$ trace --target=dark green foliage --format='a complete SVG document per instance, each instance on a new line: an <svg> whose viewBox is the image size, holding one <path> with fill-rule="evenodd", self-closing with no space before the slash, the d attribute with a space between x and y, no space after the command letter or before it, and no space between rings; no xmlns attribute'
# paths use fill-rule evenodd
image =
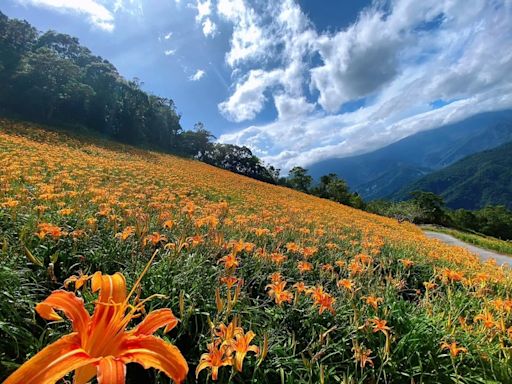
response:
<svg viewBox="0 0 512 384"><path fill-rule="evenodd" d="M213 165L229 170L233 172L248 176L252 178L271 183L277 183L279 176L279 170L271 166L265 167L261 162L259 158L255 156L249 148L245 146L241 147L237 145L216 143L208 146L206 150L201 152L198 159L207 163Z"/></svg>
<svg viewBox="0 0 512 384"><path fill-rule="evenodd" d="M503 206L490 206L475 212L477 227L474 225L467 229L473 229L482 233L503 239L512 239L512 213Z"/></svg>
<svg viewBox="0 0 512 384"><path fill-rule="evenodd" d="M364 209L365 205L364 201L358 193L351 193L347 184L344 180L339 178L336 174L331 173L320 178L320 182L316 186L312 187L312 177L308 174L308 170L298 166L290 169L288 178L278 178L278 170L274 178L278 184L285 186L310 194L360 209ZM271 167L268 169L272 170L275 168Z"/></svg>
<svg viewBox="0 0 512 384"><path fill-rule="evenodd" d="M416 191L411 193L412 199L413 204L417 205L423 214L418 218L417 222L422 223L430 223L444 225L448 224L449 220L444 209L445 204L442 198L430 192L420 191Z"/></svg>
<svg viewBox="0 0 512 384"><path fill-rule="evenodd" d="M318 186L313 189L313 193L317 196L330 199L346 205L350 204L351 194L348 187L345 181L338 178L336 174L331 173L321 177Z"/></svg>
<svg viewBox="0 0 512 384"><path fill-rule="evenodd" d="M307 174L308 170L298 166L294 166L289 172L288 180L288 184L293 188L302 192L308 193L312 183L312 177Z"/></svg>

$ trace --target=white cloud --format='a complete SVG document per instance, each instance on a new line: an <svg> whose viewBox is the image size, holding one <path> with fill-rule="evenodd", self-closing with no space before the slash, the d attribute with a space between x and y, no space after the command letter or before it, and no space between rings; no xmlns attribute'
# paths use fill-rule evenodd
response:
<svg viewBox="0 0 512 384"><path fill-rule="evenodd" d="M114 16L112 12L99 2L94 0L75 0L71 1L67 0L18 0L24 4L29 4L35 6L42 7L62 12L73 12L87 16L88 21L94 26L100 29L110 32L114 30Z"/></svg>
<svg viewBox="0 0 512 384"><path fill-rule="evenodd" d="M218 4L218 13L235 24L230 49L226 57L227 64L234 67L234 74L239 73L239 67L253 63L257 65L262 62L277 61L277 67L266 69L259 68L241 76L235 75L237 79L232 96L226 101L219 104L219 109L224 116L230 120L238 122L254 119L264 107L267 100L265 93L270 87L279 118L288 119L312 112L315 108L315 103L308 102L304 96L304 81L303 77L306 72L306 66L303 61L316 37L316 33L309 28L310 24L296 3L292 0L283 1L278 9L269 5L267 10L269 15L277 11L277 18L269 19L265 12L257 16L254 10L246 5L243 0L220 0Z"/></svg>
<svg viewBox="0 0 512 384"><path fill-rule="evenodd" d="M170 56L175 54L176 52L176 50L174 49L170 49L165 51L164 50L164 54L167 56Z"/></svg>
<svg viewBox="0 0 512 384"><path fill-rule="evenodd" d="M204 0L206 1L197 0L195 6L191 6L197 10L196 22L202 26L202 30L205 37L213 37L216 35L217 27L215 23L212 20L210 16L212 13L212 9L213 9L211 0Z"/></svg>
<svg viewBox="0 0 512 384"><path fill-rule="evenodd" d="M279 79L282 74L282 70L276 70L271 72L267 72L259 70L254 70L249 72L248 76L241 82L237 83L235 91L229 99L219 105L220 112L227 118L233 121L238 122L254 118L263 108L266 100L264 93L267 88L278 83Z"/></svg>
<svg viewBox="0 0 512 384"><path fill-rule="evenodd" d="M164 37L165 40L168 40L172 37L173 33L174 32L171 32L167 33Z"/></svg>
<svg viewBox="0 0 512 384"><path fill-rule="evenodd" d="M476 113L512 107L512 51L508 49L512 44L512 2L508 0L485 1L475 0L469 8L465 0L435 1L398 0L391 2L385 11L377 5L367 8L354 23L342 30L331 32L318 32L294 0L284 0L277 11L274 2L252 18L252 10L244 0L219 0L217 7L219 15L234 24L230 50L226 56L227 64L233 67L234 84L231 96L219 105L219 109L226 118L237 122L255 119L271 99L277 111L276 121L268 124L255 125L221 136L219 140L249 146L265 160L285 169L295 165L307 165L329 157L341 157L373 150L414 133L466 118ZM434 111L431 103L438 99L459 100ZM359 109L346 112L342 105L360 100ZM238 38L250 35L251 28L258 29L259 40Z"/></svg>
<svg viewBox="0 0 512 384"><path fill-rule="evenodd" d="M217 11L218 15L233 24L233 32L230 43L231 45L230 51L226 54L226 62L232 67L246 60L262 58L267 53L266 49L271 43L271 38L265 34L262 26L260 25L262 21L261 18L255 10L246 4L245 0L219 0L217 4Z"/></svg>
<svg viewBox="0 0 512 384"><path fill-rule="evenodd" d="M310 114L315 110L315 104L308 102L305 97L294 98L289 96L285 94L279 94L274 96L274 100L278 115L279 120L285 120L296 119L301 118Z"/></svg>
<svg viewBox="0 0 512 384"><path fill-rule="evenodd" d="M203 22L202 24L202 28L204 36L207 37L214 37L217 31L217 27L215 23L212 22L210 18L206 18Z"/></svg>
<svg viewBox="0 0 512 384"><path fill-rule="evenodd" d="M193 74L195 75L190 76L189 79L191 81L198 81L203 78L206 74L207 73L203 70L199 69Z"/></svg>
<svg viewBox="0 0 512 384"><path fill-rule="evenodd" d="M197 0L196 7L198 13L196 16L196 22L200 22L205 18L211 14L212 4L211 5L211 0L205 0L203 3L201 0Z"/></svg>

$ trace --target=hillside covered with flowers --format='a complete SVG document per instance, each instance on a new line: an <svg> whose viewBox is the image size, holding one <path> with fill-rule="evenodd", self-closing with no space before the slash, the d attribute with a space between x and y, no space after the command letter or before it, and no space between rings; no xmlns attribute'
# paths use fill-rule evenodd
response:
<svg viewBox="0 0 512 384"><path fill-rule="evenodd" d="M86 384L96 375L99 383L146 382L167 383L169 379L188 382L367 383L511 382L512 308L510 269L483 262L467 251L427 239L418 227L361 211L285 188L260 182L195 161L88 138L71 137L61 132L3 119L0 125L0 377L8 383L53 383L65 376Z"/></svg>

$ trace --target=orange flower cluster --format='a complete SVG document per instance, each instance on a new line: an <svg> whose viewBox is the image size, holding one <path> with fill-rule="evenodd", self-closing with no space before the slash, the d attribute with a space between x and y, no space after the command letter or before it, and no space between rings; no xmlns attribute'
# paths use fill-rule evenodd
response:
<svg viewBox="0 0 512 384"><path fill-rule="evenodd" d="M196 369L196 377L198 377L201 371L207 368L211 370L212 381L218 379L219 369L224 366L234 366L237 372L242 372L243 362L248 352L259 354L259 347L251 344L251 342L255 336L255 333L251 331L245 332L238 324L237 318L226 326L223 322L213 330L213 342L208 344L208 352L203 354Z"/></svg>
<svg viewBox="0 0 512 384"><path fill-rule="evenodd" d="M160 250L163 259L178 263L194 259L199 266L210 268L215 281L207 308L199 308L201 314L216 307L215 331L201 360L197 375L205 368L211 369L212 378L217 378L220 367L229 366L241 371L246 352L255 352L252 331L245 333L238 324L223 326L233 314L246 314L244 305L255 296L270 295L262 306L277 305L276 314L293 306L310 315L300 306L313 304L312 310L324 316L337 315L330 319L338 329L350 325L370 340L353 340L354 361L361 368L377 365L380 360L371 357L372 349L377 356L388 356L390 343L400 339L399 328L392 323L393 300L404 300L423 316L427 316L447 332L437 341L451 340L440 348L455 356L465 356L466 350L450 341L462 334L465 340L475 335L489 342L503 357L512 343L512 303L510 295L511 270L482 262L469 251L426 238L419 227L367 213L281 187L272 186L194 161L117 145L78 141L61 134L0 120L0 211L7 218L31 217L18 235L24 257L51 275L53 265L44 265L41 249L64 246L74 260L83 261L87 242L103 239L128 259ZM106 297L108 304L97 301L95 312L103 313L103 320L94 314L82 317L87 329L79 334L96 343L114 327L120 334L133 336L126 322L134 308ZM122 348L112 352L102 343L99 353L90 342L84 349L96 370L120 372L122 363L130 361ZM90 280L99 293L103 274L93 279L79 275L67 282L79 290ZM460 307L464 297L482 304L482 308ZM37 311L51 320L57 318L43 304ZM9 239L3 239L2 254L10 254ZM480 352L467 345L468 353L480 357ZM89 331L94 318L96 333ZM113 275L113 281L122 281L118 275ZM340 318L351 324L338 324ZM261 282L270 275L270 283ZM142 309L135 306L140 317ZM157 319L150 313L146 318ZM456 314L455 320L448 308Z"/></svg>

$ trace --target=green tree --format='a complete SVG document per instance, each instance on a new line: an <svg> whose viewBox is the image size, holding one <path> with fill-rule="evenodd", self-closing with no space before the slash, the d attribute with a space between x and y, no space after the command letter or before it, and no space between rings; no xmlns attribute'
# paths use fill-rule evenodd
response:
<svg viewBox="0 0 512 384"><path fill-rule="evenodd" d="M331 173L331 174L321 177L320 182L320 187L323 192L328 199L347 205L351 204L352 195L349 190L347 183L336 175Z"/></svg>
<svg viewBox="0 0 512 384"><path fill-rule="evenodd" d="M43 47L24 56L15 75L15 83L17 90L13 99L15 107L19 113L28 114L45 121L51 121L58 110L65 110L74 104L85 105L86 99L94 94L94 89L80 82L81 74L81 69L71 61L62 58L51 49Z"/></svg>
<svg viewBox="0 0 512 384"><path fill-rule="evenodd" d="M508 211L505 206L488 206L476 212L480 225L479 231L485 234L503 239L512 239L512 212Z"/></svg>
<svg viewBox="0 0 512 384"><path fill-rule="evenodd" d="M431 192L420 191L416 191L411 193L412 198L413 196L412 202L418 206L423 212L423 217L416 219L423 223L427 223L445 225L449 223L449 219L445 211L443 198Z"/></svg>
<svg viewBox="0 0 512 384"><path fill-rule="evenodd" d="M307 174L308 170L301 167L297 166L292 168L289 172L288 178L288 182L291 187L295 189L303 192L308 193L312 183L312 177Z"/></svg>
<svg viewBox="0 0 512 384"><path fill-rule="evenodd" d="M461 229L478 231L480 226L479 220L474 212L464 209L459 209L454 211L449 213L449 214L454 225Z"/></svg>

